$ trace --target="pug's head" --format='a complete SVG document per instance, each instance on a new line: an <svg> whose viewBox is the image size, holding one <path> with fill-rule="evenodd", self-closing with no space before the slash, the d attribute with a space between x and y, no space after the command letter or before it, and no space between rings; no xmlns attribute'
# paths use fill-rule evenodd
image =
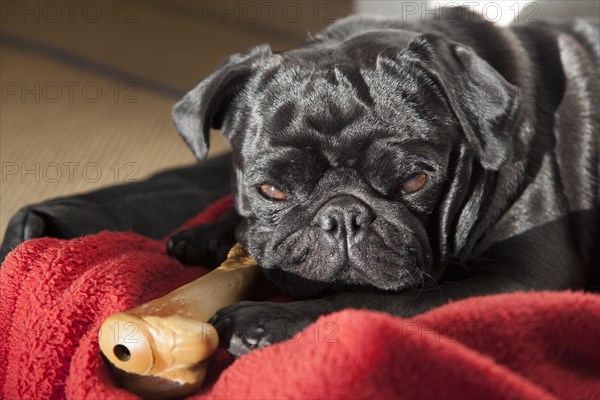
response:
<svg viewBox="0 0 600 400"><path fill-rule="evenodd" d="M425 277L439 278L448 257L462 245L470 225L468 215L474 195L468 179L478 171L497 171L511 156L510 128L518 116L518 91L470 48L436 36L400 30L367 31L342 40L317 40L300 48L274 55L266 45L228 58L207 78L175 105L173 115L178 130L200 160L207 156L210 128L220 128L233 147L235 175L234 190L237 210L245 219L237 234L250 253L257 259L267 275L285 292L298 298L357 286L392 291L423 284Z"/></svg>

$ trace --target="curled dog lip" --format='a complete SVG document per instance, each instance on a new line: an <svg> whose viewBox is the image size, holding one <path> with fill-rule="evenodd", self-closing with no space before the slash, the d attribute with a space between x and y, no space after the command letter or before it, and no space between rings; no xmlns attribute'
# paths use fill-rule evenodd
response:
<svg viewBox="0 0 600 400"><path fill-rule="evenodd" d="M326 244L319 229L309 227L305 230L298 229L289 237L280 239L267 248L266 263L263 263L263 268L268 271L272 280L280 286L292 287L293 283L283 279L284 275L290 273L315 282L324 287L334 286L349 282L386 290L400 290L411 285L415 286L422 283L423 273L418 272L427 267L424 263L424 256L418 255L421 247L415 237L410 245L382 239L384 233L374 230L369 232L370 243L361 243L350 246L347 242ZM370 258L367 253L370 248L377 252L378 257ZM384 268L377 268L378 263ZM326 250L330 245L330 253ZM331 254L329 260L326 254ZM371 247L375 243L376 248Z"/></svg>

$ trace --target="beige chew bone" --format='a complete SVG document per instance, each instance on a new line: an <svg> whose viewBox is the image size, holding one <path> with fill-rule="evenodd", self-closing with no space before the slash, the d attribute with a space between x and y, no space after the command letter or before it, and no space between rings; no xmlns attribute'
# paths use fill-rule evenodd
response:
<svg viewBox="0 0 600 400"><path fill-rule="evenodd" d="M99 330L99 348L114 367L123 372L123 386L144 398L166 398L183 396L198 390L205 377L209 358L218 346L218 337L214 327L206 322L221 308L247 298L260 275L256 261L247 254L239 243L230 250L226 261L214 270L164 296L127 311L114 314L104 321Z"/></svg>

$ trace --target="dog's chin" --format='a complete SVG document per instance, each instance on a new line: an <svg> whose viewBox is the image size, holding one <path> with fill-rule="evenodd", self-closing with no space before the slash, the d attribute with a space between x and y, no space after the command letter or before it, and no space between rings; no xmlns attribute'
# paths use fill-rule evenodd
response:
<svg viewBox="0 0 600 400"><path fill-rule="evenodd" d="M329 283L305 278L297 274L293 273L278 268L276 269L263 269L265 276L278 287L281 292L286 295L295 298L303 299L320 297L335 292Z"/></svg>
<svg viewBox="0 0 600 400"><path fill-rule="evenodd" d="M403 278L393 282L389 281L382 285L378 285L371 282L358 281L354 282L346 281L325 281L310 279L296 273L277 268L275 269L263 269L263 272L267 278L277 286L282 293L293 298L304 299L321 297L340 292L349 291L372 291L381 290L398 292L420 284L414 279L414 275L407 271Z"/></svg>

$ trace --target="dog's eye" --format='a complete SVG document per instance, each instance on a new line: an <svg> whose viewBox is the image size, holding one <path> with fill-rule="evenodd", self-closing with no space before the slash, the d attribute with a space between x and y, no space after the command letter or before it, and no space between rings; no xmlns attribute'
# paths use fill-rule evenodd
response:
<svg viewBox="0 0 600 400"><path fill-rule="evenodd" d="M282 191L276 187L270 184L266 183L261 185L259 189L262 194L267 198L272 200L283 201L287 199L287 194Z"/></svg>
<svg viewBox="0 0 600 400"><path fill-rule="evenodd" d="M419 172L413 174L408 177L408 179L403 182L400 188L400 192L403 194L408 194L413 193L421 189L425 184L427 180L427 174L423 172Z"/></svg>

